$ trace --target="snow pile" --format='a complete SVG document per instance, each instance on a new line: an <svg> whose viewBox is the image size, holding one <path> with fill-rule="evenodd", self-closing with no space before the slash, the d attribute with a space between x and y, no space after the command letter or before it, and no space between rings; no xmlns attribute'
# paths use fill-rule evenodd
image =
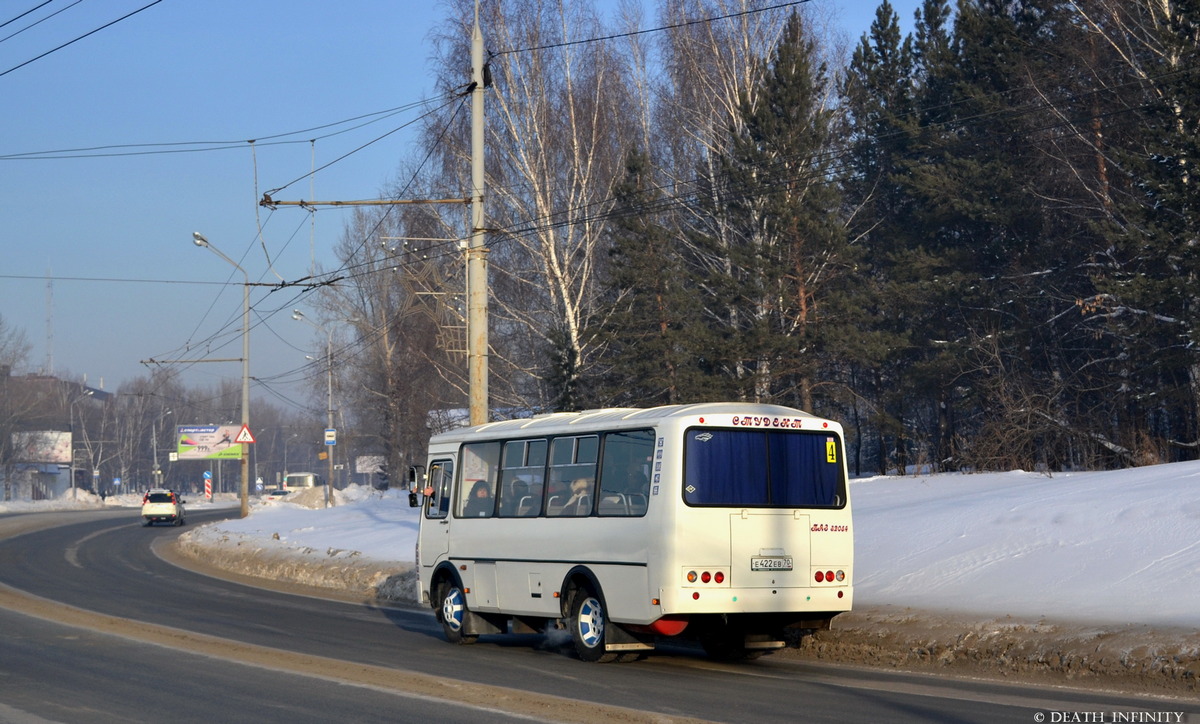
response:
<svg viewBox="0 0 1200 724"><path fill-rule="evenodd" d="M247 575L339 590L354 596L395 600L416 598L412 572L419 510L409 507L407 493L396 491L376 491L368 487L355 485L333 491L334 505L326 509L324 488L305 489L271 502L252 500L251 514L245 518L227 520L189 530L179 538L180 551L194 560Z"/></svg>
<svg viewBox="0 0 1200 724"><path fill-rule="evenodd" d="M957 612L1107 623L1132 623L1200 627L1200 463L1191 462L1114 471L1048 475L1019 473L863 479L851 485L856 531L856 605L894 605Z"/></svg>
<svg viewBox="0 0 1200 724"><path fill-rule="evenodd" d="M0 500L0 513L39 512L66 510L93 509L100 509L106 505L106 501L99 496L89 491L81 489L68 489L61 497L49 500L27 501L6 501Z"/></svg>

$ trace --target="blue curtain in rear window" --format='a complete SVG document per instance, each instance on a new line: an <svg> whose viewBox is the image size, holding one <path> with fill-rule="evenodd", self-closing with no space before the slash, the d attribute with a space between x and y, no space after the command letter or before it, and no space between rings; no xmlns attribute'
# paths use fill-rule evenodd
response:
<svg viewBox="0 0 1200 724"><path fill-rule="evenodd" d="M816 434L794 434L774 432L769 434L770 463L773 504L799 507L808 506L829 506L835 503L840 466L827 460L826 453L827 436Z"/></svg>
<svg viewBox="0 0 1200 724"><path fill-rule="evenodd" d="M689 430L685 474L685 500L692 505L714 505L757 506L766 505L766 434L761 432L701 430Z"/></svg>

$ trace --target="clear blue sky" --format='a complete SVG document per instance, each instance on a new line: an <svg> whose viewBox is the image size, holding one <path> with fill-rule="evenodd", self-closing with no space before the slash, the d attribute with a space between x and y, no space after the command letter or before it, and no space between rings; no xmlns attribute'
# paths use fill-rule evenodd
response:
<svg viewBox="0 0 1200 724"><path fill-rule="evenodd" d="M329 130L290 135L281 146L258 142L256 163L248 140L266 138L417 103L433 90L428 35L441 24L446 8L426 0L166 0L11 72L5 71L150 4L153 0L54 0L24 17L12 20L43 0L7 0L0 8L0 156L128 144L231 141L232 149L127 155L160 148L112 149L90 158L0 160L0 315L25 332L33 347L29 371L48 371L112 390L149 370L140 361L149 358L240 357L241 274L214 254L192 245L192 231L200 231L227 256L242 262L252 281L275 282L257 238L258 218L277 273L291 281L308 273L313 257L328 266L348 211L308 213L286 207L274 212L256 207L262 191L281 186L309 173L314 150L307 141ZM291 319L293 292L253 292L251 376L286 381L301 378L306 354L314 353L313 328ZM312 192L318 199L376 199L410 146L413 135L401 130L317 174ZM317 167L417 118L418 108L315 143ZM877 0L813 0L836 17L852 40L869 28ZM192 365L185 380L190 385L240 378L240 365L224 362ZM279 199L309 198L307 178L275 196ZM907 29L918 0L897 0L893 4ZM183 345L216 338L215 346L182 351Z"/></svg>

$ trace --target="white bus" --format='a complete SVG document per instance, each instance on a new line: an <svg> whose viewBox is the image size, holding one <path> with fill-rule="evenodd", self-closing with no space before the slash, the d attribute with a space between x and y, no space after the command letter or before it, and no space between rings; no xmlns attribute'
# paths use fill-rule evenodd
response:
<svg viewBox="0 0 1200 724"><path fill-rule="evenodd" d="M634 660L667 636L697 639L711 656L746 659L786 645L788 637L828 628L833 617L852 608L853 535L842 430L839 424L787 407L734 403L709 403L641 409L611 409L547 415L485 424L433 436L426 468L414 468L409 477L425 496L417 546L421 601L432 606L449 642L467 644L484 634L537 632L560 622L570 631L578 656L585 661Z"/></svg>
<svg viewBox="0 0 1200 724"><path fill-rule="evenodd" d="M301 488L316 487L324 485L323 478L318 474L307 472L299 472L295 473L289 473L285 476L283 485L284 489L292 490Z"/></svg>

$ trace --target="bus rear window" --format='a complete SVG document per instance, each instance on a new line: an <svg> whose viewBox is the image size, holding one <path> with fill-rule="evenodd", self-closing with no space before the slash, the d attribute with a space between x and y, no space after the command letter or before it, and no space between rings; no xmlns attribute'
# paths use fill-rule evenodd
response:
<svg viewBox="0 0 1200 724"><path fill-rule="evenodd" d="M842 507L846 499L842 470L840 445L836 436L818 432L743 430L723 430L692 428L686 432L683 490L684 502L694 506L817 507Z"/></svg>

